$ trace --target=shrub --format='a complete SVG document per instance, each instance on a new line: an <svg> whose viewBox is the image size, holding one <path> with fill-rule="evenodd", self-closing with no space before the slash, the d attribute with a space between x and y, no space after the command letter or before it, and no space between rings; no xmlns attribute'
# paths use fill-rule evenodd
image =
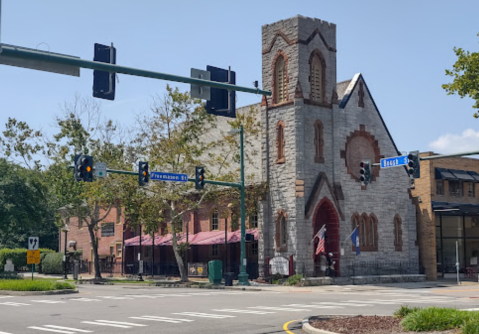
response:
<svg viewBox="0 0 479 334"><path fill-rule="evenodd" d="M411 313L415 312L421 309L422 308L416 307L410 307L406 305L402 305L399 309L394 312L394 316L398 318L404 318Z"/></svg>
<svg viewBox="0 0 479 334"><path fill-rule="evenodd" d="M5 279L23 279L23 275L15 272L0 272L0 280Z"/></svg>
<svg viewBox="0 0 479 334"><path fill-rule="evenodd" d="M20 249L0 249L0 271L3 271L7 259L11 259L14 266L17 271L21 267L27 267L27 249ZM39 249L42 257L42 253L50 253L55 251L48 249Z"/></svg>
<svg viewBox="0 0 479 334"><path fill-rule="evenodd" d="M48 253L43 257L41 265L42 269L42 272L46 274L62 274L63 272L63 253Z"/></svg>
<svg viewBox="0 0 479 334"><path fill-rule="evenodd" d="M408 314L402 321L401 324L403 328L409 331L414 331L418 332L423 331L440 331L458 328L464 324L465 319L469 316L466 311L449 308L428 307Z"/></svg>
<svg viewBox="0 0 479 334"><path fill-rule="evenodd" d="M286 281L286 285L294 286L295 285L300 282L303 278L303 275L299 274L297 274L290 276Z"/></svg>

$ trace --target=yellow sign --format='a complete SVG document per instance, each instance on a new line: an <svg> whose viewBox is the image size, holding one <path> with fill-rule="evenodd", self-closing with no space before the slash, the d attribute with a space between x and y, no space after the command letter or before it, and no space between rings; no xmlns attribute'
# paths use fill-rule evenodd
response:
<svg viewBox="0 0 479 334"><path fill-rule="evenodd" d="M198 271L199 274L202 274L203 272L203 268L202 267L198 267L197 271Z"/></svg>
<svg viewBox="0 0 479 334"><path fill-rule="evenodd" d="M38 250L30 250L32 251L27 251L27 264L39 264L40 262L40 251Z"/></svg>

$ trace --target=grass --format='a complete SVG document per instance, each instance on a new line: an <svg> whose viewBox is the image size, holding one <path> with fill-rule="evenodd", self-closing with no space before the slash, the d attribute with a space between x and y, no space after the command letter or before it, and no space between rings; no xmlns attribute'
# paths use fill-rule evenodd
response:
<svg viewBox="0 0 479 334"><path fill-rule="evenodd" d="M401 308L395 312L395 316L404 318L401 323L403 328L408 331L422 332L427 331L442 331L461 328L463 334L479 334L479 312L464 311L452 308L440 308L436 307L418 308L411 308L407 306L401 306Z"/></svg>
<svg viewBox="0 0 479 334"><path fill-rule="evenodd" d="M0 290L21 291L41 291L64 290L75 289L75 286L69 283L65 282L58 282L50 280L2 280L0 283Z"/></svg>

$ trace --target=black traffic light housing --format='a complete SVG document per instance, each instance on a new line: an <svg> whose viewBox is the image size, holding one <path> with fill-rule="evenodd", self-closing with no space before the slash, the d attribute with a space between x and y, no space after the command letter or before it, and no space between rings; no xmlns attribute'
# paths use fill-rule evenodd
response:
<svg viewBox="0 0 479 334"><path fill-rule="evenodd" d="M410 151L408 155L408 174L412 176L414 179L419 178L420 178L420 162L419 151Z"/></svg>
<svg viewBox="0 0 479 334"><path fill-rule="evenodd" d="M139 186L145 186L149 181L150 174L149 173L149 163L140 161L139 164L139 172L138 170L139 176Z"/></svg>
<svg viewBox="0 0 479 334"><path fill-rule="evenodd" d="M84 155L76 155L74 158L74 177L76 181L92 182L93 180L93 158L92 156Z"/></svg>
<svg viewBox="0 0 479 334"><path fill-rule="evenodd" d="M360 177L361 185L366 186L371 180L371 161L368 159L364 159L360 164Z"/></svg>
<svg viewBox="0 0 479 334"><path fill-rule="evenodd" d="M114 100L115 96L115 85L116 73L112 72L104 71L94 70L93 75L93 97L109 100ZM94 49L94 61L112 64L116 64L116 49L113 45L109 46L95 43Z"/></svg>
<svg viewBox="0 0 479 334"><path fill-rule="evenodd" d="M204 167L195 167L195 188L199 190L204 189L205 181L205 177L204 175L205 171Z"/></svg>

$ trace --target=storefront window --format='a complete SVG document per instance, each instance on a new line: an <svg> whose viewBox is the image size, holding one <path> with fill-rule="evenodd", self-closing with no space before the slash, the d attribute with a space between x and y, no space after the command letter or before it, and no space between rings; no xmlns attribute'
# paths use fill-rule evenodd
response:
<svg viewBox="0 0 479 334"><path fill-rule="evenodd" d="M466 238L471 237L479 237L479 217L474 217L466 216L465 219L465 236Z"/></svg>
<svg viewBox="0 0 479 334"><path fill-rule="evenodd" d="M446 238L451 237L462 237L463 235L463 221L462 223L463 217L461 216L442 216L442 236Z"/></svg>
<svg viewBox="0 0 479 334"><path fill-rule="evenodd" d="M466 239L466 252L465 263L466 267L475 267L478 265L479 249L479 239Z"/></svg>
<svg viewBox="0 0 479 334"><path fill-rule="evenodd" d="M458 241L458 245L459 257L460 268L464 268L464 246L462 238L457 240L451 239L443 239L443 261L444 259L443 268L444 272L449 273L456 272L456 241Z"/></svg>

